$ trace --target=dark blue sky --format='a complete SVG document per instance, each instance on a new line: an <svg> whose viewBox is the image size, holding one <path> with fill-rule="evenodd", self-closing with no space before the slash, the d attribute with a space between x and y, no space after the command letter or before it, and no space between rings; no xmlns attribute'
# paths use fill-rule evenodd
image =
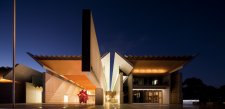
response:
<svg viewBox="0 0 225 109"><path fill-rule="evenodd" d="M34 54L61 55L81 55L81 25L82 9L87 8L92 10L101 53L109 51L117 51L122 54L135 55L190 55L198 53L200 55L185 67L183 71L184 79L190 77L196 77L202 79L206 84L218 86L225 84L225 2L213 0L207 1L185 0L173 1L167 0L163 1L159 0L134 0L112 1L84 0L80 1L76 0L17 0L17 63L21 63L41 71L45 71L39 65L26 54L26 52L30 52ZM12 10L12 0L0 0L0 66L11 66L12 64Z"/></svg>

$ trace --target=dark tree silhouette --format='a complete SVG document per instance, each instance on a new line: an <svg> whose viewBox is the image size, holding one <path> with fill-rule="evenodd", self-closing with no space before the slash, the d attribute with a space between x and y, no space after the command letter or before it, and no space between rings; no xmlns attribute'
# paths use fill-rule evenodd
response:
<svg viewBox="0 0 225 109"><path fill-rule="evenodd" d="M200 98L204 97L204 93L206 86L202 81L203 80L201 80L197 78L190 78L186 79L183 83L183 93L184 99L202 99Z"/></svg>
<svg viewBox="0 0 225 109"><path fill-rule="evenodd" d="M225 102L225 85L224 85L220 87L219 90L220 97L222 102Z"/></svg>
<svg viewBox="0 0 225 109"><path fill-rule="evenodd" d="M197 99L201 100L199 101L203 103L210 102L218 102L222 101L221 95L225 93L225 86L220 88L220 90L212 86L208 86L201 81L203 80L196 78L190 78L186 79L183 83L183 98L186 99Z"/></svg>
<svg viewBox="0 0 225 109"><path fill-rule="evenodd" d="M221 86L220 88L216 88L212 86L209 86L203 83L201 79L195 78L190 78L186 79L183 83L183 98L186 99L199 99L201 103L211 102L215 102L220 103L225 102L225 85Z"/></svg>

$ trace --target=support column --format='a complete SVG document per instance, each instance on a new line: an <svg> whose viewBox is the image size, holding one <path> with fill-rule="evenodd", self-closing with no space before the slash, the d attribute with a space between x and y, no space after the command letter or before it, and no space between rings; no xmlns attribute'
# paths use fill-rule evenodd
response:
<svg viewBox="0 0 225 109"><path fill-rule="evenodd" d="M178 102L179 104L183 104L183 99L182 86L182 73L180 72L178 72L178 78L177 76L178 80L177 83L178 81L178 97L179 95L178 99L179 98Z"/></svg>
<svg viewBox="0 0 225 109"><path fill-rule="evenodd" d="M124 103L124 99L123 101L124 98L123 87L123 74L122 71L119 75L120 83L120 104L123 104Z"/></svg>
<svg viewBox="0 0 225 109"><path fill-rule="evenodd" d="M128 99L128 103L133 103L133 76L131 73L128 77L128 95L129 93L128 97L129 101Z"/></svg>
<svg viewBox="0 0 225 109"><path fill-rule="evenodd" d="M172 104L182 104L182 76L179 71L177 72L175 72L171 74L171 87L170 85L171 89L171 93L170 91L171 94L170 99L171 99L170 102Z"/></svg>
<svg viewBox="0 0 225 109"><path fill-rule="evenodd" d="M103 105L103 89L101 88L96 88L95 91L95 105Z"/></svg>

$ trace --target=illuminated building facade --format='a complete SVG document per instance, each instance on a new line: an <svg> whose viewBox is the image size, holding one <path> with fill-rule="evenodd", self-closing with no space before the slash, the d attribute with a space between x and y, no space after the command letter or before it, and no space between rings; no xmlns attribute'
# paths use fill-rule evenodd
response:
<svg viewBox="0 0 225 109"><path fill-rule="evenodd" d="M82 20L82 56L59 56L39 55L27 54L30 56L46 70L43 74L23 66L19 72L16 72L16 78L23 78L22 74L27 73L26 79L18 80L18 83L23 80L22 88L17 89L17 96L19 91L23 95L22 100L16 102L35 103L79 103L79 98L77 94L79 94L81 90L87 91L88 97L87 103L101 105L106 102L123 103L154 103L161 104L182 103L182 91L181 89L182 77L180 72L184 65L190 61L194 56L182 56L178 57L162 56L123 56L117 53L114 56L114 60L110 60L110 53L107 53L101 56L98 44L93 18L90 10L84 10ZM7 81L11 84L10 77L12 76L6 76L2 74L1 78L2 82ZM110 78L110 61L113 61L112 76ZM5 89L0 86L1 91ZM10 98L10 95L7 96ZM10 99L7 101L10 102Z"/></svg>

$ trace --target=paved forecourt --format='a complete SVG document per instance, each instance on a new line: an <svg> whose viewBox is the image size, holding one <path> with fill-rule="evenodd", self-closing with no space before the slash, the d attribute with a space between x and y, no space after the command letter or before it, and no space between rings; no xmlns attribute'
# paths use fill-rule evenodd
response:
<svg viewBox="0 0 225 109"><path fill-rule="evenodd" d="M103 105L85 104L17 104L16 103L15 108L20 109L225 109L225 105L200 105L202 106L194 105L179 105L175 104L165 105L147 104L144 103L140 104L119 104L121 105L115 104L107 104ZM14 107L10 104L0 104L0 109L11 109Z"/></svg>

